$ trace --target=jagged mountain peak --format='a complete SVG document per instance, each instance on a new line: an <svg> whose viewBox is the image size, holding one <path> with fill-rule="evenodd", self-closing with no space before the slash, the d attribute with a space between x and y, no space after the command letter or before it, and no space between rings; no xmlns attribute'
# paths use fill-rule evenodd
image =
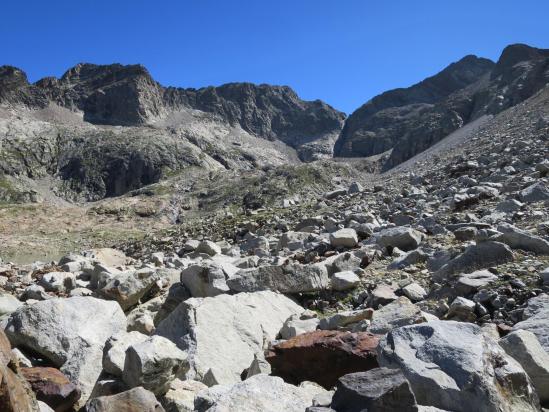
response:
<svg viewBox="0 0 549 412"><path fill-rule="evenodd" d="M510 67L520 62L541 59L549 57L549 49L543 49L537 48L524 44L513 44L504 48L496 64L496 68Z"/></svg>

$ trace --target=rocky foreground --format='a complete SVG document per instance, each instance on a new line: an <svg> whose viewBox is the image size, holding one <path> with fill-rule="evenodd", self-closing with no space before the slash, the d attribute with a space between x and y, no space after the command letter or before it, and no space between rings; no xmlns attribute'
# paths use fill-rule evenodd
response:
<svg viewBox="0 0 549 412"><path fill-rule="evenodd" d="M277 411L538 411L549 406L549 121L549 89L545 89L528 101L499 115L460 143L445 141L444 151L428 152L413 164L377 178L369 184L342 185L318 198L313 208L289 202L281 209L249 207L247 215L205 219L200 224L109 249L97 249L68 254L55 262L18 265L7 262L0 264L0 311L4 333L0 331L0 410L5 411Z"/></svg>

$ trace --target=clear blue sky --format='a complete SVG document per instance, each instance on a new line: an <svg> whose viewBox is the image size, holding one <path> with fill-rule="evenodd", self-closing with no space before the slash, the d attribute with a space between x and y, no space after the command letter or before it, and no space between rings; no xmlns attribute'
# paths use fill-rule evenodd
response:
<svg viewBox="0 0 549 412"><path fill-rule="evenodd" d="M6 1L2 4L0 64L15 65L26 71L31 81L50 75L59 76L78 62L107 63L141 63L149 69L155 79L166 86L199 87L237 81L290 85L302 97L309 100L319 98L344 112L350 112L378 93L392 88L407 86L437 72L451 62L471 53L496 60L505 45L519 42L549 49L549 1L545 0L397 0L191 0L26 0Z"/></svg>

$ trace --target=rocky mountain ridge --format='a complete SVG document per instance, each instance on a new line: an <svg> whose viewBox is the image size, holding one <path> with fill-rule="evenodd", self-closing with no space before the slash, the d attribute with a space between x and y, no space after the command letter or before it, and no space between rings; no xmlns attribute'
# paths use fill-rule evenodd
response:
<svg viewBox="0 0 549 412"><path fill-rule="evenodd" d="M170 113L185 109L199 110L213 115L232 126L238 125L244 130L256 136L272 140L277 138L294 147L327 134L339 133L345 116L319 100L308 102L301 100L292 89L286 86L257 85L249 83L231 83L216 87L207 87L199 89L165 88L153 79L145 67L138 65L123 66L119 64L107 65L79 64L66 72L61 78L47 77L32 84L28 83L25 73L15 67L3 66L0 70L1 86L0 103L22 104L29 108L44 108L52 103L70 110L82 112L84 121L94 124L118 126L138 126L152 124L167 117Z"/></svg>
<svg viewBox="0 0 549 412"><path fill-rule="evenodd" d="M390 412L470 411L541 412L549 406L549 170L549 87L525 101L490 118L464 136L455 134L430 150L427 158L416 157L406 164L409 169L370 175L361 183L340 179L339 169L331 170L332 190L280 207L251 205L241 212L210 213L151 234L136 242L123 241L109 248L73 251L51 262L14 263L0 261L0 377L11 384L0 386L0 404L7 411L74 411L97 412L139 411L200 412L244 411L255 412L342 412L367 410Z"/></svg>
<svg viewBox="0 0 549 412"><path fill-rule="evenodd" d="M21 70L8 66L0 67L0 198L8 202L24 202L43 198L42 189L54 196L73 201L94 200L120 195L196 167L208 172L219 170L250 170L341 156L346 157L382 156L376 161L385 171L423 151L458 129L486 115L492 115L527 99L548 82L549 51L522 45L513 45L506 48L497 63L473 56L467 56L435 75L409 88L390 91L374 98L346 119L344 114L320 101L304 102L289 87L235 83L199 89L186 89L160 86L142 66L78 64L59 78L47 77L31 85Z"/></svg>
<svg viewBox="0 0 549 412"><path fill-rule="evenodd" d="M549 81L549 50L533 48L525 45L518 44L506 47L497 63L474 56L468 56L456 63L452 64L436 75L406 89L398 89L384 93L374 98L349 116L342 132L335 146L335 155L344 157L369 156L393 150L384 166L386 170L397 165L421 152L462 126L484 115L492 115L515 105L528 98L544 87Z"/></svg>

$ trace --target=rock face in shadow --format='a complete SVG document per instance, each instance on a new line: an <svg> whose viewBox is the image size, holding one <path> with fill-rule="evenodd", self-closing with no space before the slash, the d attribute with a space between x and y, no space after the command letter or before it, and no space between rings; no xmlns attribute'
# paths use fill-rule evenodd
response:
<svg viewBox="0 0 549 412"><path fill-rule="evenodd" d="M344 157L359 157L376 155L392 149L392 151L384 166L386 170L401 163L428 148L462 126L486 114L496 114L525 100L545 86L549 72L549 50L537 49L519 44L508 46L503 52L497 63L474 56L467 56L457 62L452 64L436 75L408 88L391 90L375 97L357 110L347 120L343 130L335 145L334 155Z"/></svg>

